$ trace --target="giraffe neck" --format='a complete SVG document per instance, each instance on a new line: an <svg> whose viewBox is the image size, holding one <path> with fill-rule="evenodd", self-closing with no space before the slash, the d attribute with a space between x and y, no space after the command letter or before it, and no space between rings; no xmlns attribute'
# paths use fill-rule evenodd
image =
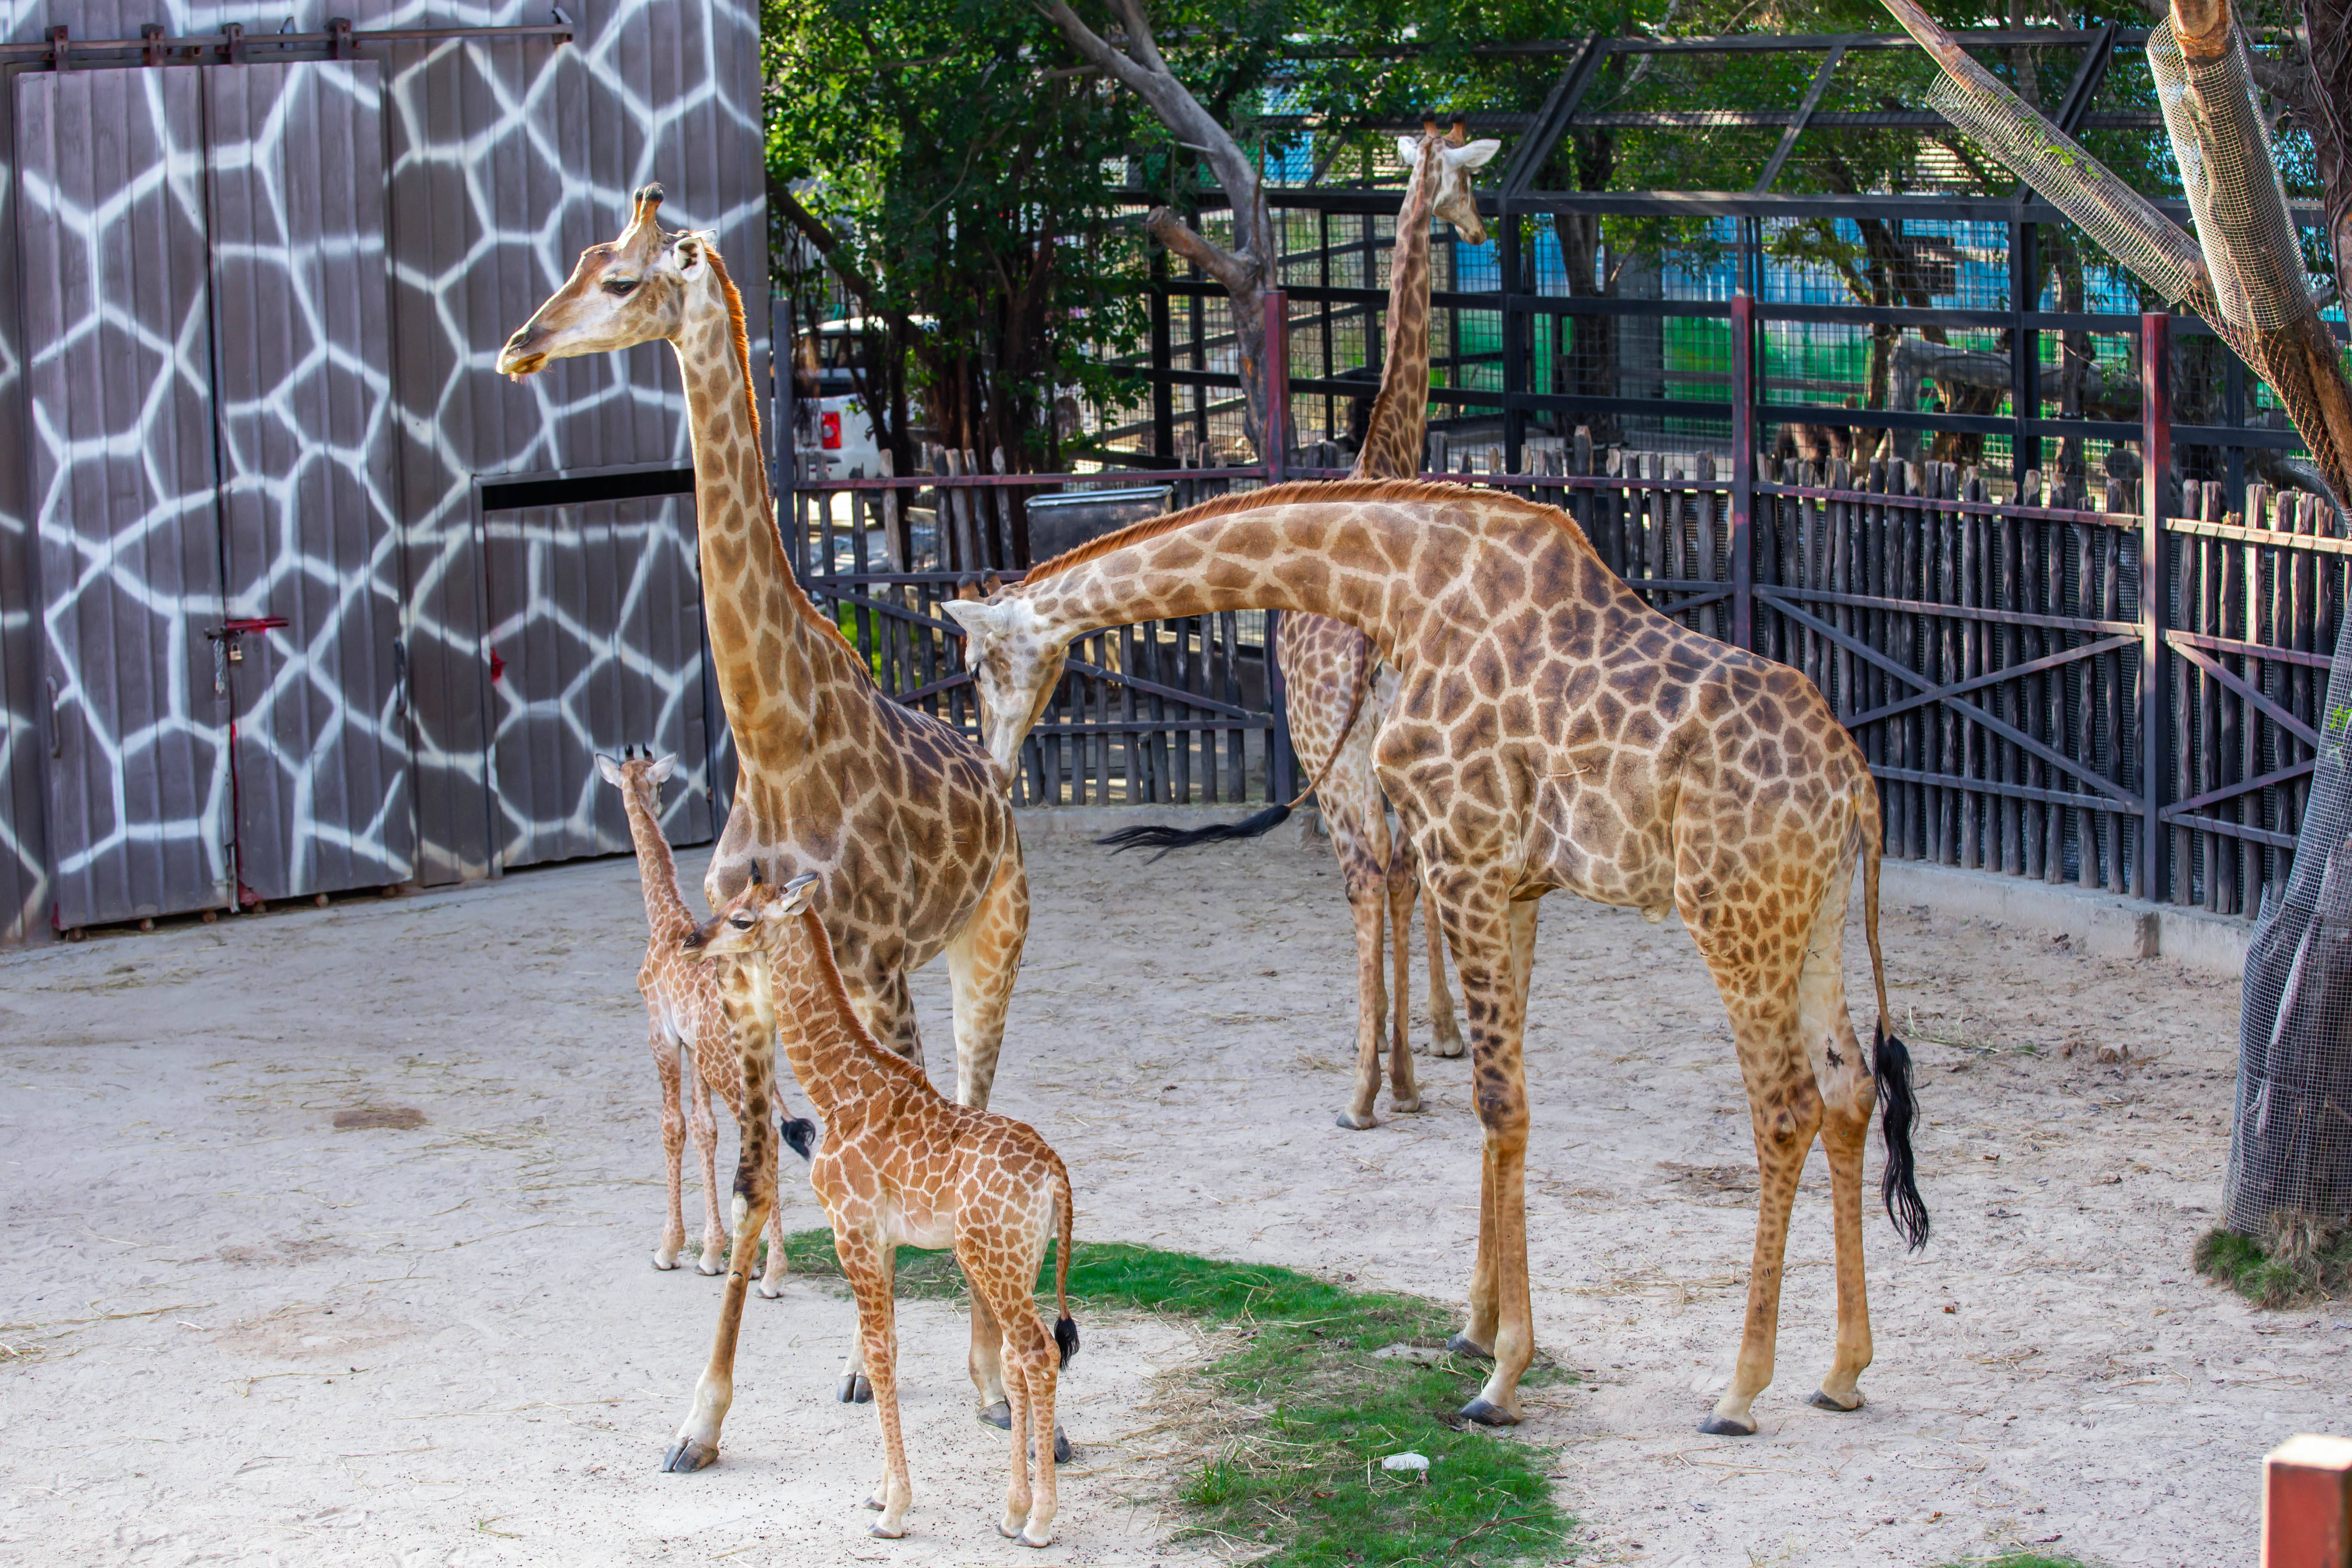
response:
<svg viewBox="0 0 2352 1568"><path fill-rule="evenodd" d="M851 1005L834 957L829 937L814 910L805 910L773 931L766 955L777 1038L806 1095L830 1128L867 1121L898 1104L908 1096L938 1098L920 1068L880 1047L862 1026Z"/></svg>
<svg viewBox="0 0 2352 1568"><path fill-rule="evenodd" d="M1400 212L1391 259L1391 281L1387 312L1382 377L1352 473L1360 478L1408 478L1421 471L1426 442L1426 413L1430 363L1431 225L1442 159L1434 147L1425 142Z"/></svg>
<svg viewBox="0 0 2352 1568"><path fill-rule="evenodd" d="M640 871L643 895L650 930L656 939L668 938L672 946L698 924L685 904L677 884L675 859L661 828L654 805L643 797L654 788L633 780L623 788L628 823Z"/></svg>
<svg viewBox="0 0 2352 1568"><path fill-rule="evenodd" d="M1574 523L1556 510L1509 495L1417 481L1348 481L1294 484L1231 496L1085 546L1004 592L1031 607L1036 637L1052 647L1092 629L1147 620L1257 607L1305 612L1347 622L1368 635L1391 662L1409 667L1422 649L1443 659L1532 605L1546 613L1578 601L1592 608L1640 603L1607 571Z"/></svg>
<svg viewBox="0 0 2352 1568"><path fill-rule="evenodd" d="M871 700L871 680L792 576L775 519L743 351L741 305L723 279L709 293L691 298L674 345L685 386L692 445L699 561L714 676L744 770L775 777L812 763L822 742L827 712L839 717L844 702Z"/></svg>

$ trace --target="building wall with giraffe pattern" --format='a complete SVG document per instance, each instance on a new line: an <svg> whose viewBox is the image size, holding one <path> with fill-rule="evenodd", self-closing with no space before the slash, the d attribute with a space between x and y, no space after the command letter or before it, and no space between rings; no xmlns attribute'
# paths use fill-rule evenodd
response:
<svg viewBox="0 0 2352 1568"><path fill-rule="evenodd" d="M544 26L559 15L528 0L278 0L267 6L182 0L0 0L0 39L25 44L68 28L65 69L28 61L1 75L0 437L0 944L41 940L57 928L402 881L449 882L533 861L628 849L627 825L592 754L639 743L681 753L664 826L677 843L709 837L724 810L723 720L704 668L691 496L664 493L583 502L516 486L691 464L677 371L665 346L570 362L517 386L490 371L499 342L567 273L577 252L616 230L635 185L661 181L670 226L715 230L739 277L757 280L767 250L757 11L747 0L597 0L564 8L574 37L365 42L347 59L272 59L271 37L328 30ZM141 36L210 43L200 65L73 58L72 44ZM229 64L217 39L227 24L245 28L247 61ZM764 312L753 311L753 363L765 368Z"/></svg>

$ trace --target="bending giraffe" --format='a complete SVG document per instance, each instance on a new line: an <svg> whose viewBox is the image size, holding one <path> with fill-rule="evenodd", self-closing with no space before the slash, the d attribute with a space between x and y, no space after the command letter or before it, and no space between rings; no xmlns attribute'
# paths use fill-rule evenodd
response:
<svg viewBox="0 0 2352 1568"><path fill-rule="evenodd" d="M758 1042L780 1039L795 1078L826 1122L824 1141L812 1165L811 1183L826 1206L839 1258L855 1294L884 1443L884 1478L867 1505L880 1512L872 1534L898 1538L913 1498L897 1397L893 1286L897 1247L950 1247L972 1292L1000 1326L1011 1405L1011 1476L999 1532L1034 1547L1050 1544L1056 1510L1055 1461L1067 1452L1055 1420L1057 1373L1079 1349L1066 1292L1074 1215L1068 1173L1055 1151L1025 1123L944 1100L918 1070L877 1045L846 999L824 924L811 908L818 878L806 873L776 889L756 881L683 944L687 953L733 962L730 1005L769 1008L766 1031L745 1035L744 1076L764 1109L773 1061ZM746 1157L735 1209L736 1247L744 1248L775 1206L773 1157ZM722 1391L731 1391L733 1337L721 1334L697 1402L723 1415ZM1057 1321L1049 1335L1036 1310L1034 1289L1048 1242L1056 1242ZM730 1276L729 1312L740 1315L743 1274Z"/></svg>
<svg viewBox="0 0 2352 1568"><path fill-rule="evenodd" d="M621 760L597 755L597 770L622 793L640 876L650 935L636 983L648 1014L649 1042L660 1086L668 1218L652 1264L658 1270L675 1270L686 1241L682 1199L683 1152L689 1121L703 1172L704 1223L698 1272L717 1276L726 1257L726 1236L719 1222L716 1175L717 1129L709 1100L714 1089L741 1126L745 1110L737 1045L719 985L710 967L683 954L680 944L698 926L678 887L675 859L660 826L660 790L674 770L676 757L647 754ZM780 1205L770 1226L768 1261L758 1289L762 1298L777 1298L787 1268ZM782 1127L783 1140L807 1159L815 1128L804 1120L793 1120Z"/></svg>
<svg viewBox="0 0 2352 1568"><path fill-rule="evenodd" d="M1373 744L1378 780L1411 837L1461 978L1484 1144L1478 1250L1458 1350L1494 1356L1492 1374L1462 1415L1495 1426L1520 1418L1516 1385L1532 1357L1523 1173L1529 1122L1521 1047L1538 899L1560 889L1657 920L1678 910L1729 1013L1762 1179L1745 1325L1735 1375L1701 1429L1724 1436L1753 1433L1752 1400L1770 1382L1788 1221L1803 1161L1817 1135L1826 1147L1832 1180L1837 1289L1837 1347L1815 1403L1851 1411L1872 1355L1860 1223L1864 1144L1874 1101L1885 1097L1885 1206L1912 1246L1925 1245L1928 1220L1913 1180L1908 1051L1889 1032L1877 924L1880 816L1875 784L1858 748L1804 675L1683 627L1647 606L1607 569L1571 519L1557 509L1500 492L1410 481L1338 481L1238 493L1116 532L1041 565L987 601L944 605L967 630L988 745L1008 778L1024 732L1077 634L1133 621L1251 608L1314 613L1345 620L1368 635L1400 677L1396 706ZM1862 1051L1844 1002L1842 960L1847 899L1857 860L1879 1013L1872 1051Z"/></svg>
<svg viewBox="0 0 2352 1568"><path fill-rule="evenodd" d="M662 188L644 186L618 238L583 250L570 278L502 347L497 369L520 380L556 360L668 341L681 368L692 440L699 558L708 643L740 765L734 805L705 879L713 909L744 888L755 861L786 876L815 873L825 889L821 905L851 1004L881 1044L919 1065L923 1058L907 975L944 953L951 974L959 1102L986 1106L1030 914L1027 884L1009 805L985 758L960 731L888 698L845 637L793 581L783 552L766 476L740 300L708 234L663 232L656 220ZM971 1325L976 1374L997 1332L975 1298ZM844 1401L869 1396L855 1343L837 1391ZM982 1412L1003 1420L1002 1386L980 1384Z"/></svg>
<svg viewBox="0 0 2352 1568"><path fill-rule="evenodd" d="M1402 1113L1421 1108L1410 1045L1410 926L1420 879L1410 839L1392 837L1372 762L1373 740L1394 701L1397 681L1364 633L1339 619L1303 613L1279 616L1275 652L1286 683L1286 711L1291 740L1311 780L1354 920L1358 963L1357 1071L1354 1093L1338 1125L1358 1131L1375 1127L1383 1022L1387 1022L1391 1110ZM1432 216L1449 221L1469 245L1486 242L1469 177L1500 148L1490 139L1465 144L1462 121L1446 136L1426 121L1420 139L1399 138L1399 156L1412 174L1400 213L1393 251L1381 380L1351 478L1412 478L1420 472L1426 438ZM1280 805L1234 824L1185 831L1153 826L1121 830L1098 841L1115 847L1171 848L1262 836L1288 817L1289 806ZM1426 921L1433 1050L1441 1057L1459 1057L1465 1049L1447 986L1440 926ZM1395 990L1385 990L1386 949L1393 945Z"/></svg>

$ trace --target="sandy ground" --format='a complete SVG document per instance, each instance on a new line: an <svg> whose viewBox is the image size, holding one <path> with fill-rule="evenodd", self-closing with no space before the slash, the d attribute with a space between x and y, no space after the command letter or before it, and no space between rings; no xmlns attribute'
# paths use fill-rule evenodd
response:
<svg viewBox="0 0 2352 1568"><path fill-rule="evenodd" d="M851 1313L835 1291L810 1282L751 1306L722 1462L690 1478L656 1471L706 1352L719 1281L646 1267L661 1213L655 1089L632 980L644 938L631 862L535 870L473 889L273 913L0 957L0 1184L11 1272L0 1290L0 1561L124 1563L1171 1562L1171 1439L1150 1389L1198 1353L1181 1325L1091 1313L1064 1406L1080 1457L1065 1472L1060 1545L1034 1555L994 1537L1004 1439L970 1418L960 1318L936 1304L901 1310L917 1504L905 1542L870 1542L857 1501L877 1469L872 1415L827 1396ZM1585 1563L1930 1565L2022 1541L2124 1565L2251 1562L2261 1454L2293 1431L2345 1428L2352 1309L2262 1315L2194 1279L2185 1260L2218 1200L2237 988L2165 963L2095 961L2045 935L1888 911L1895 1007L1921 1062L1923 1185L1937 1227L1927 1252L1906 1258L1882 1218L1870 1225L1877 1358L1854 1415L1806 1407L1832 1335L1826 1183L1817 1155L1799 1210L1776 1382L1751 1440L1705 1439L1694 1428L1730 1369L1752 1228L1754 1165L1722 1011L1680 931L1556 898L1546 904L1529 1037L1531 1243L1539 1342L1586 1380L1539 1391L1522 1436L1552 1447ZM1328 852L1285 837L1147 868L1064 839L1032 844L1037 911L995 1101L1055 1141L1075 1173L1082 1235L1283 1263L1458 1300L1474 1249L1477 1139L1462 1062L1422 1058L1427 1113L1341 1131L1353 967ZM918 977L935 1077L948 1070L946 976ZM333 1131L339 1110L420 1110L419 1128ZM789 1222L822 1222L796 1186Z"/></svg>

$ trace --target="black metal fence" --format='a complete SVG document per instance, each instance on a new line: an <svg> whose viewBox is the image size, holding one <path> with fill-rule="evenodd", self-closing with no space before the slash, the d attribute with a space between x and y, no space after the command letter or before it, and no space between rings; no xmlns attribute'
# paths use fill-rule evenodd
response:
<svg viewBox="0 0 2352 1568"><path fill-rule="evenodd" d="M1775 410L1758 392L1764 316L1745 295L1728 302L1727 453L1604 447L1580 429L1571 438L1524 440L1516 466L1502 447L1434 441L1454 479L1526 490L1572 513L1609 565L1657 608L1692 627L1805 670L1859 740L1881 784L1889 855L2250 915L2286 875L2317 748L2342 742L2352 716L2320 713L2352 542L2320 495L2247 480L2236 505L2224 478L2144 484L2123 468L2169 476L2175 443L2210 434L2170 420L2172 319L2135 320L2137 423L2106 422L2116 458L2095 483L2030 471L2006 483L1937 458L1858 459L1826 430L1801 455L1773 456L1763 438ZM1154 623L1087 638L1024 757L1023 804L1220 802L1286 797L1294 783L1262 616ZM1019 575L1011 513L1041 485L1135 483L1135 474L964 474L801 481L788 501L787 531L813 593L832 605L887 689L962 725L975 723L956 629L935 606ZM1285 462L1156 473L1176 507L1230 486L1344 474L1337 447L1284 445Z"/></svg>

